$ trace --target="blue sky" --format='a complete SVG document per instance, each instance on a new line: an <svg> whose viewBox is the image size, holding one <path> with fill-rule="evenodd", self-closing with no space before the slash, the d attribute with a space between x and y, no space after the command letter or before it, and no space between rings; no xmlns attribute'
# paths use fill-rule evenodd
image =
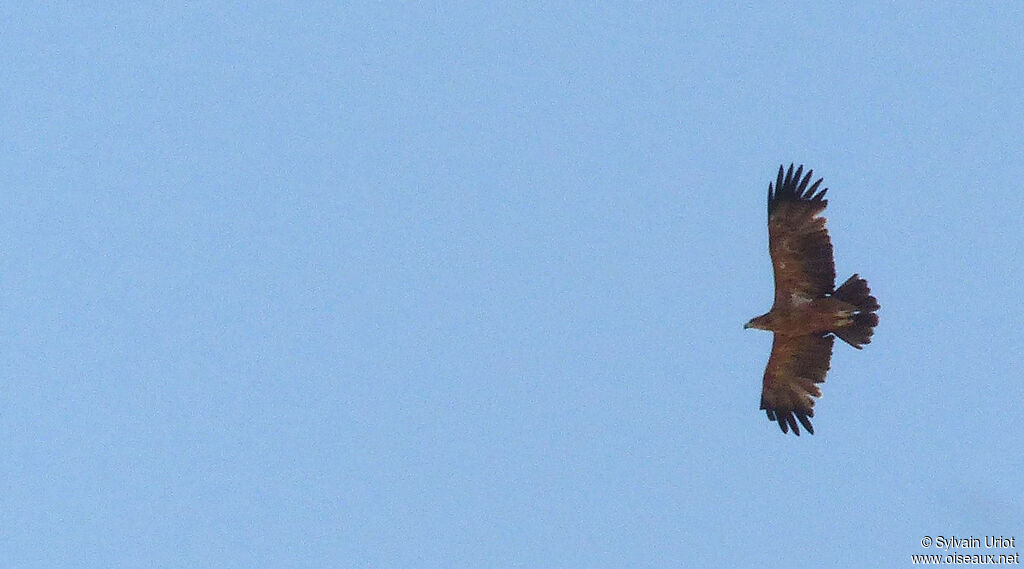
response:
<svg viewBox="0 0 1024 569"><path fill-rule="evenodd" d="M0 305L4 321L0 410L0 560L7 567L746 567L771 563L790 567L905 566L924 536L1024 536L1021 333L1024 148L1024 17L1016 4L863 3L843 9L821 5L523 4L499 9L478 3L183 5L109 4L102 8L65 4L3 8ZM837 344L811 436L783 436L757 407L771 337L741 325L769 308L773 292L765 223L766 186L782 163L804 163L825 179L839 279L858 271L883 305L874 342L861 352Z"/></svg>

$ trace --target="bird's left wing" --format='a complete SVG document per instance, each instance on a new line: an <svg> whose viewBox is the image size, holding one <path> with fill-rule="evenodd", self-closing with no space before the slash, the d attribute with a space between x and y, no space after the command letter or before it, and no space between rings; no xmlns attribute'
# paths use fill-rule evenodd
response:
<svg viewBox="0 0 1024 569"><path fill-rule="evenodd" d="M835 275L832 245L825 224L825 218L820 216L827 206L827 202L824 198L828 188L819 190L822 178L811 184L813 171L809 171L804 175L802 165L794 172L792 163L787 172L780 166L775 186L769 185L768 206L769 246L775 278L775 307L800 302L793 295L806 300L833 293Z"/></svg>

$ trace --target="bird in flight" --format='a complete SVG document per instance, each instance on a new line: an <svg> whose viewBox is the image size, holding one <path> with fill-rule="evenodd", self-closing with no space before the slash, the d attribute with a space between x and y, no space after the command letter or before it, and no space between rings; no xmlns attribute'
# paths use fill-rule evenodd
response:
<svg viewBox="0 0 1024 569"><path fill-rule="evenodd" d="M774 302L770 312L752 319L743 327L773 331L773 343L763 380L761 406L770 421L777 422L782 432L800 435L799 422L810 434L814 433L810 418L814 416L814 397L821 397L819 386L829 369L834 336L857 349L868 343L879 320L876 312L880 307L864 279L854 274L836 289L833 250L823 213L828 203L824 198L827 188L819 190L821 177L811 185L812 169L804 175L802 165L794 171L792 163L787 171L781 165L774 186L769 182L768 195L769 249L774 272L775 286Z"/></svg>

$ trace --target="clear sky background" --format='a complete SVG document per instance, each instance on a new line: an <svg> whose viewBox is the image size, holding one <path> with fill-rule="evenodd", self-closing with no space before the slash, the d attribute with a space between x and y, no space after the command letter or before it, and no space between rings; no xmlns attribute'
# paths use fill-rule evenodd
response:
<svg viewBox="0 0 1024 569"><path fill-rule="evenodd" d="M1018 4L861 3L844 9L817 5L525 4L498 9L473 2L327 5L56 5L2 8L0 80L0 313L3 319L0 405L0 564L6 567L397 567L904 567L924 536L1024 536L1023 341L1024 13ZM765 222L765 192L780 163L793 161L824 177L839 280L859 271L883 305L874 342L860 352L838 342L811 436L784 436L757 407L771 335L741 326L770 307L773 291Z"/></svg>

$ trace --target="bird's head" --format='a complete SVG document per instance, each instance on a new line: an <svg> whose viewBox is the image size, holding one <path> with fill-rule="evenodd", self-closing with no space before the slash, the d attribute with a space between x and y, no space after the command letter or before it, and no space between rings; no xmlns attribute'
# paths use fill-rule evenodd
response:
<svg viewBox="0 0 1024 569"><path fill-rule="evenodd" d="M771 330L771 324L770 319L768 313L754 318L744 325L744 329L749 329L751 328L765 330Z"/></svg>

